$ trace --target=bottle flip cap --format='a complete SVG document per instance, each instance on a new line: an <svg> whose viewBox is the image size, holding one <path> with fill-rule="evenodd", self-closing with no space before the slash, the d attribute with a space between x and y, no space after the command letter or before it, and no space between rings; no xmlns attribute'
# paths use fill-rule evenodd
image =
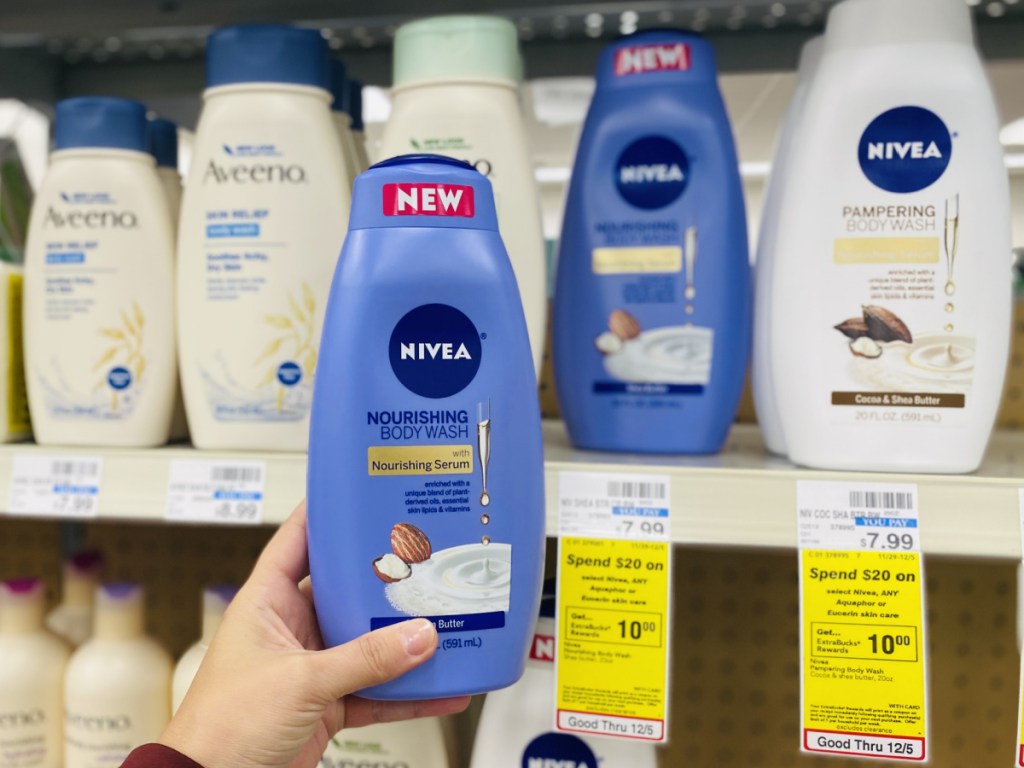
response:
<svg viewBox="0 0 1024 768"><path fill-rule="evenodd" d="M178 145L177 126L171 121L160 118L154 118L147 121L147 141L148 151L154 156L158 167L169 167L177 170L178 158Z"/></svg>
<svg viewBox="0 0 1024 768"><path fill-rule="evenodd" d="M86 576L98 575L103 570L104 564L104 559L102 555L99 551L89 550L79 552L68 558L65 564L65 569L69 572Z"/></svg>
<svg viewBox="0 0 1024 768"><path fill-rule="evenodd" d="M489 180L466 162L439 155L413 154L391 158L377 163L355 180L349 230L377 228L439 228L472 229L498 231L493 191Z"/></svg>
<svg viewBox="0 0 1024 768"><path fill-rule="evenodd" d="M79 148L99 148L122 149L147 152L146 139L145 109L141 103L125 99L106 97L77 97L58 102L54 124L55 148L59 150Z"/></svg>
<svg viewBox="0 0 1024 768"><path fill-rule="evenodd" d="M348 112L347 105L349 98L349 80L347 74L347 68L344 62L338 59L331 59L331 91L332 97L331 110L334 112Z"/></svg>
<svg viewBox="0 0 1024 768"><path fill-rule="evenodd" d="M8 605L21 605L41 602L44 596L44 590L42 581L34 578L9 579L0 583L0 607Z"/></svg>
<svg viewBox="0 0 1024 768"><path fill-rule="evenodd" d="M260 25L254 24L228 27L216 30L208 38L206 58L207 88L234 84L267 82L310 86L330 90L330 59L326 43L318 31L282 25Z"/></svg>
<svg viewBox="0 0 1024 768"><path fill-rule="evenodd" d="M429 18L406 23L397 29L394 44L394 83L396 87L415 82L425 82L458 79L479 79L502 80L514 84L520 82L522 69L516 29L512 22L504 18L489 16L455 15Z"/></svg>
<svg viewBox="0 0 1024 768"><path fill-rule="evenodd" d="M674 87L689 84L717 86L717 67L713 46L699 35L672 30L649 30L626 36L604 49L599 60L596 79L598 89L656 86Z"/></svg>
<svg viewBox="0 0 1024 768"><path fill-rule="evenodd" d="M102 608L110 608L119 610L136 608L142 605L144 594L142 587L133 583L124 582L104 584L97 589L97 607Z"/></svg>
<svg viewBox="0 0 1024 768"><path fill-rule="evenodd" d="M351 79L348 82L348 98L346 103L345 110L350 116L352 121L352 131L364 131L364 125L362 107L362 93L364 85L362 81Z"/></svg>
<svg viewBox="0 0 1024 768"><path fill-rule="evenodd" d="M204 589L203 594L203 606L204 612L217 613L215 612L223 613L237 594L239 587L232 585L218 585Z"/></svg>
<svg viewBox="0 0 1024 768"><path fill-rule="evenodd" d="M967 4L960 0L845 0L834 7L828 16L825 34L825 53L888 44L907 44L925 42L962 44L972 46L974 42L970 11Z"/></svg>

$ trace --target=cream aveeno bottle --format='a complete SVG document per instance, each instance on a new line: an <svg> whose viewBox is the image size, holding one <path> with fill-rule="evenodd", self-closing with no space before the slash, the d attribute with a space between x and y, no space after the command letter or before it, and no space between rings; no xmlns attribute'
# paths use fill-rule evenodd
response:
<svg viewBox="0 0 1024 768"><path fill-rule="evenodd" d="M67 646L44 628L45 595L42 583L36 580L19 580L0 583L0 768L61 768L63 760L63 676L69 653Z"/></svg>
<svg viewBox="0 0 1024 768"><path fill-rule="evenodd" d="M172 714L178 710L207 652L215 634L222 621L228 606L237 592L237 587L221 586L204 589L202 597L201 638L186 650L175 667L172 682Z"/></svg>
<svg viewBox="0 0 1024 768"><path fill-rule="evenodd" d="M344 729L332 738L320 762L320 768L429 768L446 768L450 765L442 722L439 718L419 718L400 722L384 723L351 729Z"/></svg>
<svg viewBox="0 0 1024 768"><path fill-rule="evenodd" d="M350 92L346 66L341 60L331 59L331 91L332 95L331 114L341 146L347 186L350 190L355 179L365 168L362 164L357 149L356 140L352 131L352 119L346 108Z"/></svg>
<svg viewBox="0 0 1024 768"><path fill-rule="evenodd" d="M83 551L66 560L63 569L62 589L60 603L46 616L46 625L49 630L64 640L73 648L77 648L91 637L93 629L95 595L103 570L103 558L98 552Z"/></svg>
<svg viewBox="0 0 1024 768"><path fill-rule="evenodd" d="M770 373L787 450L791 460L807 466L849 470L920 472L970 472L980 464L995 418L1007 362L1011 299L1008 183L993 96L974 44L969 10L961 0L845 0L830 13L819 70L811 83L783 183L769 305Z"/></svg>
<svg viewBox="0 0 1024 768"><path fill-rule="evenodd" d="M35 439L40 444L146 447L160 445L168 440L177 377L173 312L173 229L153 158L146 150L145 108L134 100L89 97L64 100L56 106L54 153L31 214L26 256L24 306L26 378Z"/></svg>
<svg viewBox="0 0 1024 768"><path fill-rule="evenodd" d="M144 632L144 596L141 588L131 584L108 584L97 590L94 637L72 654L65 680L65 768L108 768L119 765L135 747L157 740L170 719L171 687L171 659L165 650Z"/></svg>
<svg viewBox="0 0 1024 768"><path fill-rule="evenodd" d="M518 682L510 687L487 694L474 741L470 768L560 768L657 768L656 749L649 743L620 739L595 737L552 731L555 720L555 669L556 640L554 580L545 582L544 595L524 674Z"/></svg>
<svg viewBox="0 0 1024 768"><path fill-rule="evenodd" d="M200 448L301 451L306 449L309 413L325 300L346 229L350 197L338 136L330 114L330 68L326 44L318 31L273 25L223 28L210 35L207 51L207 86L183 199L178 242L178 315L183 390L193 444Z"/></svg>
<svg viewBox="0 0 1024 768"><path fill-rule="evenodd" d="M781 196L782 183L793 148L793 137L803 113L808 88L819 63L823 41L820 35L806 42L801 51L796 77L794 93L783 119L776 145L770 174L764 194L755 263L755 299L752 359L751 363L752 389L758 423L766 446L772 453L785 455L785 445L769 369L771 355L768 345L769 298L771 287L771 270L775 255L778 217L783 204Z"/></svg>
<svg viewBox="0 0 1024 768"><path fill-rule="evenodd" d="M380 141L379 156L383 158L415 152L436 153L467 161L488 178L493 186L501 235L512 262L527 323L536 372L540 372L547 310L545 249L538 193L526 144L525 125L519 101L520 60L515 26L508 20L489 16L445 16L410 22L398 28L394 44L394 85L392 89L392 111Z"/></svg>

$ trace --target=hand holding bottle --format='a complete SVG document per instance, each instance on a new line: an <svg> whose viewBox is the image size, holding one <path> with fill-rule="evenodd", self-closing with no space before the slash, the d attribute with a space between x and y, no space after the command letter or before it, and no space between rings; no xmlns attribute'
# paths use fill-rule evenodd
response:
<svg viewBox="0 0 1024 768"><path fill-rule="evenodd" d="M344 645L324 651L307 578L306 503L300 505L268 544L250 577L232 603L182 706L164 733L161 742L208 768L311 768L317 764L331 737L341 728L420 717L451 714L467 707L468 696L424 701L372 701L352 696L352 692L393 679L431 658L437 646L437 633L430 621L416 619L375 631Z"/></svg>

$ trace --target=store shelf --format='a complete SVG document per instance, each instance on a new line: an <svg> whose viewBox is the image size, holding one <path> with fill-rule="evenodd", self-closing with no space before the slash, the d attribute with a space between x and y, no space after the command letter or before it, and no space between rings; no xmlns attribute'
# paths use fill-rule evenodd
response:
<svg viewBox="0 0 1024 768"><path fill-rule="evenodd" d="M557 501L559 472L566 471L667 474L671 479L672 539L676 543L737 548L794 549L796 541L796 482L803 479L918 483L923 547L929 554L1008 559L1019 559L1018 487L1024 487L1024 432L1000 432L995 435L983 467L977 474L962 476L910 475L827 472L802 469L765 452L757 428L747 425L736 425L722 454L704 457L625 455L577 451L570 446L562 423L548 422L544 425L547 491L547 527L550 534L557 530ZM183 446L144 450L53 449L29 445L12 445L0 447L0 506L7 506L14 458L17 454L95 456L104 458L98 515L101 520L163 521L172 461L183 459L220 461L259 460L267 464L263 521L274 525L283 520L305 493L305 456L297 454L259 454L200 452Z"/></svg>

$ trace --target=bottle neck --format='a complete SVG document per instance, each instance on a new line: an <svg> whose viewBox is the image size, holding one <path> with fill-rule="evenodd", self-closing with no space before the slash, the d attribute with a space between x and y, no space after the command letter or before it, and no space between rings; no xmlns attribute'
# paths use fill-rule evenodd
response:
<svg viewBox="0 0 1024 768"><path fill-rule="evenodd" d="M202 630L201 643L205 646L209 646L212 642L213 638L223 619L223 610L219 611L204 611L202 619Z"/></svg>
<svg viewBox="0 0 1024 768"><path fill-rule="evenodd" d="M94 637L103 640L127 640L141 637L144 633L143 611L134 605L116 608L105 608L96 612L94 622Z"/></svg>
<svg viewBox="0 0 1024 768"><path fill-rule="evenodd" d="M27 634L43 631L44 614L45 610L43 602L39 601L21 601L4 605L0 613L0 634L6 635Z"/></svg>
<svg viewBox="0 0 1024 768"><path fill-rule="evenodd" d="M74 573L67 573L64 580L62 602L63 606L88 610L92 610L95 603L95 592L98 581L94 578Z"/></svg>

